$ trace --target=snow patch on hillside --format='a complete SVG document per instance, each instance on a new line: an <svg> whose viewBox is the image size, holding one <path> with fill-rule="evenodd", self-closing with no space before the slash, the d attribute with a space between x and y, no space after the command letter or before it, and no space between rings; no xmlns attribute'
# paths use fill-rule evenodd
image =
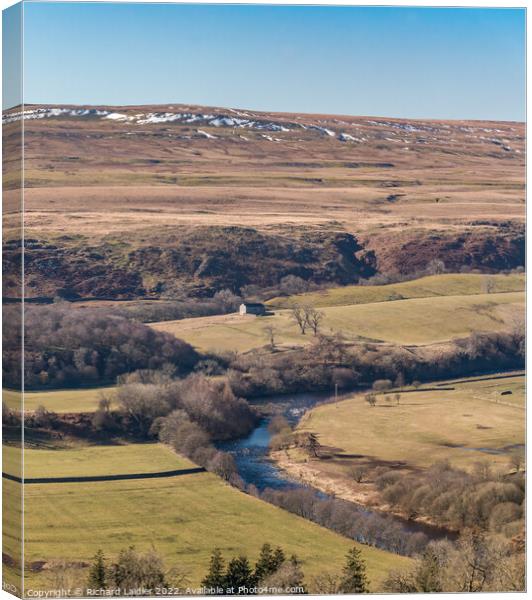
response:
<svg viewBox="0 0 532 600"><path fill-rule="evenodd" d="M208 133L208 132L198 129L197 132L199 135L208 139L217 139L216 136L213 135Z"/></svg>

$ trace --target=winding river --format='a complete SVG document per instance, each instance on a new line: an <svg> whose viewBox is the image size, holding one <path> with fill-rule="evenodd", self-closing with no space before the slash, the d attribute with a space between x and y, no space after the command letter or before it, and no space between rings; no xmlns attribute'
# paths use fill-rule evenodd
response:
<svg viewBox="0 0 532 600"><path fill-rule="evenodd" d="M264 417L253 431L246 437L236 440L221 443L217 446L222 450L231 453L235 460L240 475L246 484L254 484L260 492L267 488L282 490L304 487L304 483L291 478L270 459L268 454L271 435L267 428L271 417ZM280 411L292 425L296 425L306 411L319 403L331 401L335 398L329 394L311 393L303 393L290 396L272 396L261 400L260 405L268 404L277 406ZM411 533L422 532L430 539L455 538L454 534L444 529L416 522L358 505L369 517L374 513L393 520L407 531ZM326 494L320 493L324 498Z"/></svg>

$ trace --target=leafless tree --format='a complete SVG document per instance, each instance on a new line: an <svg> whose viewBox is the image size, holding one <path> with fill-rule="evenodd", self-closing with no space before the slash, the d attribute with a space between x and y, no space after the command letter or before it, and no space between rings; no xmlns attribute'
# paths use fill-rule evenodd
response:
<svg viewBox="0 0 532 600"><path fill-rule="evenodd" d="M45 580L46 579L50 588L56 590L64 590L77 588L81 590L84 582L84 572L80 565L75 563L70 562L64 559L56 559L47 563Z"/></svg>
<svg viewBox="0 0 532 600"><path fill-rule="evenodd" d="M317 593L322 594L334 595L339 593L341 584L341 578L339 574L327 572L323 572L315 577L313 580L313 586Z"/></svg>
<svg viewBox="0 0 532 600"><path fill-rule="evenodd" d="M378 392L382 392L391 389L393 384L392 383L389 379L379 379L374 381L372 388L376 391Z"/></svg>
<svg viewBox="0 0 532 600"><path fill-rule="evenodd" d="M353 478L357 483L361 483L367 475L368 469L362 465L358 465L358 466L353 467L351 471L351 474Z"/></svg>
<svg viewBox="0 0 532 600"><path fill-rule="evenodd" d="M494 278L492 277L486 276L482 278L481 289L482 293L486 294L490 294L494 292L496 287L496 282Z"/></svg>
<svg viewBox="0 0 532 600"><path fill-rule="evenodd" d="M269 339L269 343L271 350L275 350L275 340L276 332L275 328L271 325L266 325L268 326L264 327L264 331Z"/></svg>
<svg viewBox="0 0 532 600"><path fill-rule="evenodd" d="M215 302L219 303L221 307L224 312L230 312L236 310L239 304L243 299L239 296L235 295L230 289L225 289L220 291L216 292L213 298Z"/></svg>
<svg viewBox="0 0 532 600"><path fill-rule="evenodd" d="M372 393L369 393L365 395L365 401L372 407L374 407L377 403L376 395Z"/></svg>
<svg viewBox="0 0 532 600"><path fill-rule="evenodd" d="M302 334L305 335L308 325L304 309L300 305L296 305L292 308L291 315L292 319L296 322Z"/></svg>
<svg viewBox="0 0 532 600"><path fill-rule="evenodd" d="M290 295L295 294L299 294L308 291L309 287L308 282L301 278L297 276L291 275L287 275L281 279L280 284L280 288L283 293Z"/></svg>
<svg viewBox="0 0 532 600"><path fill-rule="evenodd" d="M297 445L304 448L310 455L316 458L319 458L319 451L321 447L316 434L311 432L306 432L299 435L296 441Z"/></svg>
<svg viewBox="0 0 532 600"><path fill-rule="evenodd" d="M404 374L401 372L399 372L394 383L394 387L401 389L405 386L405 381Z"/></svg>
<svg viewBox="0 0 532 600"><path fill-rule="evenodd" d="M310 306L305 306L303 309L305 319L308 325L313 332L315 337L317 335L322 321L324 317L324 313L315 309L314 307Z"/></svg>
<svg viewBox="0 0 532 600"><path fill-rule="evenodd" d="M428 274L440 274L445 273L446 268L445 264L442 260L438 259L432 259L427 265L426 270Z"/></svg>

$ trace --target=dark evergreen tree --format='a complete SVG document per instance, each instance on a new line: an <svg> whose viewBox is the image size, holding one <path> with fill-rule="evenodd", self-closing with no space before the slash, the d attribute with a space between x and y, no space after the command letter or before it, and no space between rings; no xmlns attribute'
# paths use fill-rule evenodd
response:
<svg viewBox="0 0 532 600"><path fill-rule="evenodd" d="M284 552L281 547L277 547L274 553L274 558L273 556L274 564L274 570L275 570L279 569L281 565L285 562L285 556Z"/></svg>
<svg viewBox="0 0 532 600"><path fill-rule="evenodd" d="M107 588L107 569L104 555L102 550L99 549L93 559L93 563L90 569L87 583L87 587L92 590L103 589Z"/></svg>
<svg viewBox="0 0 532 600"><path fill-rule="evenodd" d="M257 561L255 567L255 576L258 582L270 574L276 569L273 568L274 562L274 558L272 548L269 543L264 543L262 547Z"/></svg>
<svg viewBox="0 0 532 600"><path fill-rule="evenodd" d="M368 582L366 574L366 567L365 562L361 557L361 551L354 546L348 553L346 557L346 563L343 569L342 580L340 586L340 591L343 593L366 593L369 591L368 586Z"/></svg>
<svg viewBox="0 0 532 600"><path fill-rule="evenodd" d="M257 582L258 582L272 574L279 569L279 567L285 562L285 556L282 548L278 547L273 552L271 545L266 543L262 546L259 558L255 567L255 577Z"/></svg>
<svg viewBox="0 0 532 600"><path fill-rule="evenodd" d="M233 588L233 593L238 595L240 586L250 588L256 586L256 579L246 556L241 556L233 558L228 565L225 577L225 588Z"/></svg>
<svg viewBox="0 0 532 600"><path fill-rule="evenodd" d="M224 588L225 584L225 572L224 574L225 564L221 552L219 548L215 548L212 553L210 561L209 571L202 581L202 586L209 588Z"/></svg>

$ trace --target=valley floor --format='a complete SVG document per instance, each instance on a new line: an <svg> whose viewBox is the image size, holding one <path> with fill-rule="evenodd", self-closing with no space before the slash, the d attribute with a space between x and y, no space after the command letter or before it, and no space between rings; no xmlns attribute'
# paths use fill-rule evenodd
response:
<svg viewBox="0 0 532 600"><path fill-rule="evenodd" d="M453 467L471 470L476 463L483 462L504 473L512 470L510 463L512 452L523 449L525 441L525 373L513 373L462 379L400 390L400 400L396 401L396 392L377 395L377 405L371 406L365 400L365 394L356 394L338 402L318 406L304 415L295 431L316 433L321 446L318 458L312 458L298 447L272 452L272 459L292 477L340 498L406 517L383 500L375 484L375 479L380 470L397 471L404 474L422 471L438 461L448 461ZM364 468L364 476L360 482L354 481L353 470L358 467ZM420 521L430 522L427 518L419 517Z"/></svg>

